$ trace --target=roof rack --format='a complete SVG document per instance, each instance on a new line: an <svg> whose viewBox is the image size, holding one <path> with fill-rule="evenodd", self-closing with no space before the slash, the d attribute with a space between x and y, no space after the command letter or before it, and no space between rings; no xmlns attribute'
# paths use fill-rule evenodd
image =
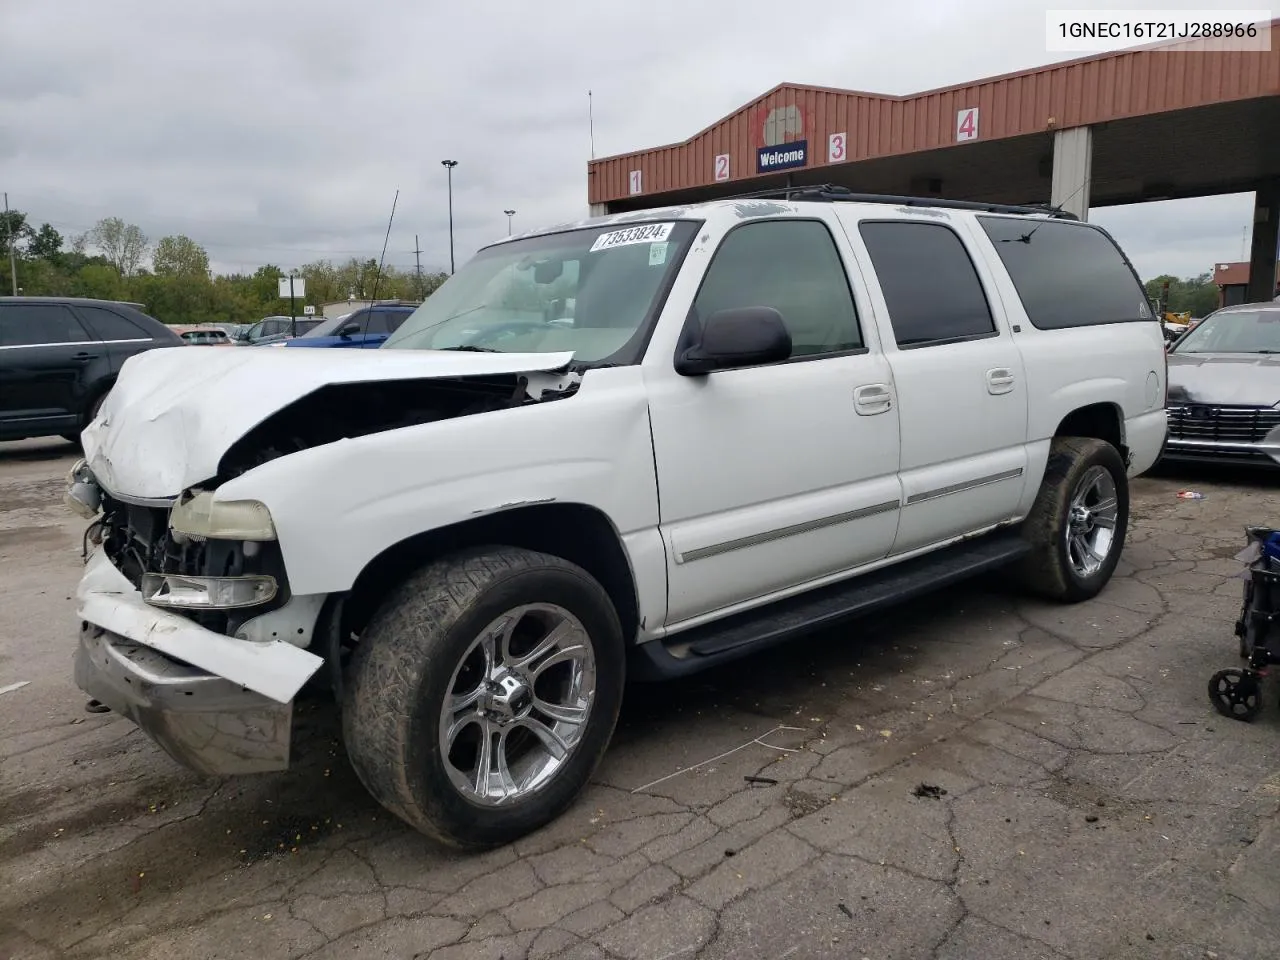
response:
<svg viewBox="0 0 1280 960"><path fill-rule="evenodd" d="M776 188L734 195L717 199L731 200L744 199L776 199L808 201L875 203L903 206L913 206L969 210L993 213L1050 216L1058 219L1079 220L1076 215L1048 204L1031 204L1017 205L964 200L879 194L857 193L839 185L826 184L820 185Z"/></svg>

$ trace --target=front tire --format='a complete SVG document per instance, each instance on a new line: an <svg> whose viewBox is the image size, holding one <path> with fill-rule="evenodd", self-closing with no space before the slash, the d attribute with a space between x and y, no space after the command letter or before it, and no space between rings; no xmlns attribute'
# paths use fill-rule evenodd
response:
<svg viewBox="0 0 1280 960"><path fill-rule="evenodd" d="M1045 476L1032 509L1023 526L1023 535L1034 548L1022 563L1020 572L1025 585L1040 596L1060 602L1075 603L1095 597L1111 579L1124 546L1129 518L1129 491L1126 467L1116 447L1099 439L1077 437L1056 437L1052 442Z"/></svg>
<svg viewBox="0 0 1280 960"><path fill-rule="evenodd" d="M421 569L384 601L360 637L343 683L343 730L348 752L359 779L383 806L423 833L456 848L484 849L508 843L554 820L574 802L600 763L617 721L624 683L624 643L619 618L606 592L586 571L560 558L523 549L496 547L446 557Z"/></svg>

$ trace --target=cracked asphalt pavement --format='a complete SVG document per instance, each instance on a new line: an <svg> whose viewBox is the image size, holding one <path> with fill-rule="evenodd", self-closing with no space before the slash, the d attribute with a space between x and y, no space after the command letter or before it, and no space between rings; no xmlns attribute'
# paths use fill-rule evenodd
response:
<svg viewBox="0 0 1280 960"><path fill-rule="evenodd" d="M995 576L680 684L632 689L615 740L593 785L567 816L515 845L474 857L443 852L374 805L348 769L332 708L319 698L301 705L296 767L287 773L216 781L183 771L122 718L87 713L70 676L82 524L60 504L61 481L75 453L66 443L0 444L0 956L3 960L229 958L482 958L486 960L866 957L953 960L1274 958L1280 950L1280 707L1270 686L1262 715L1250 725L1216 715L1205 693L1211 673L1239 663L1232 628L1242 595L1236 560L1246 523L1280 522L1275 480L1232 473L1162 474L1136 481L1129 542L1116 578L1098 600L1066 608L1025 599ZM1184 486L1205 492L1202 502L1175 498Z"/></svg>

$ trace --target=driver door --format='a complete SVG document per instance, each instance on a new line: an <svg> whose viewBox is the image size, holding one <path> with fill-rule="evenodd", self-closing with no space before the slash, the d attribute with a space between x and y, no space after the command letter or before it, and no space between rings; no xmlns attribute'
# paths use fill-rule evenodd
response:
<svg viewBox="0 0 1280 960"><path fill-rule="evenodd" d="M647 360L645 374L658 479L660 527L668 555L668 628L679 630L716 615L748 608L886 557L896 534L900 510L898 413L891 373L859 284L851 286L844 237L821 219L761 219L744 222L728 232L711 258L687 323L696 324L721 309L767 306L779 311L792 337L792 356L787 361L689 376L677 374L671 354Z"/></svg>

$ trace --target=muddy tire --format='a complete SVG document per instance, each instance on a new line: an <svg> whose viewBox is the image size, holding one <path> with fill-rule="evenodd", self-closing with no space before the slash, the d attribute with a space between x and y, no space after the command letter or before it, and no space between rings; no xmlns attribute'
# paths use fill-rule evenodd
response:
<svg viewBox="0 0 1280 960"><path fill-rule="evenodd" d="M449 556L420 569L383 602L360 637L343 681L343 728L347 751L359 779L383 806L420 831L448 845L466 849L484 849L508 843L554 820L573 803L597 768L612 735L622 699L625 649L619 618L605 590L586 571L560 558L518 548L494 547Z"/></svg>
<svg viewBox="0 0 1280 960"><path fill-rule="evenodd" d="M1124 547L1129 515L1129 492L1126 467L1117 449L1109 443L1094 438L1060 437L1052 441L1046 472L1037 498L1023 526L1023 535L1034 549L1020 564L1019 572L1024 586L1042 597L1065 603L1079 602L1096 596L1111 579Z"/></svg>

